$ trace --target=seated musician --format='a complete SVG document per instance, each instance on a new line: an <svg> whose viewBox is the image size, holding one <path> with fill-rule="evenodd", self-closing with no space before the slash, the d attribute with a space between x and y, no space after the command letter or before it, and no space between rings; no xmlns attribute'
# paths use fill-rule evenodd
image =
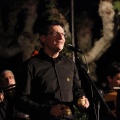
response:
<svg viewBox="0 0 120 120"><path fill-rule="evenodd" d="M107 77L106 75L107 79L107 83L103 90L104 92L104 98L108 106L109 107L112 114L115 118L116 120L116 101L117 91L120 87L119 88L120 82L120 63L116 62L112 62L114 63L110 64L107 70L107 75L106 73Z"/></svg>
<svg viewBox="0 0 120 120"><path fill-rule="evenodd" d="M23 113L18 111L15 107L14 102L14 97L13 97L15 92L16 84L15 77L12 71L10 70L4 70L0 75L0 120L29 120L29 115Z"/></svg>

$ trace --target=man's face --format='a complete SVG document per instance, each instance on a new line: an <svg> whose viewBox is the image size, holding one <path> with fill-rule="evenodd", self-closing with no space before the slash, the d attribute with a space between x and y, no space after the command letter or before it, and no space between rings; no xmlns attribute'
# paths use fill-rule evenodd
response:
<svg viewBox="0 0 120 120"><path fill-rule="evenodd" d="M120 73L117 74L112 78L111 83L113 87L118 87L120 84Z"/></svg>
<svg viewBox="0 0 120 120"><path fill-rule="evenodd" d="M65 34L63 28L59 25L54 25L50 26L48 33L45 37L44 35L44 39L42 39L42 42L44 43L44 47L46 51L47 50L54 52L58 52L62 50L64 46L65 42Z"/></svg>
<svg viewBox="0 0 120 120"><path fill-rule="evenodd" d="M12 85L13 85L15 84L15 80L14 75L10 72L6 72L5 71L4 76L2 80L2 86L5 87Z"/></svg>

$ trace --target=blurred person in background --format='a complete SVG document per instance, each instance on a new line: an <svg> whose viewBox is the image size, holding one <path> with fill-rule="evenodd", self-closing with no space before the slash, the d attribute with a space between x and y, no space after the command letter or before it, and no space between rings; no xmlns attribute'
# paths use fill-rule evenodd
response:
<svg viewBox="0 0 120 120"><path fill-rule="evenodd" d="M118 62L112 62L107 68L106 75L107 81L103 88L102 87L103 93L103 97L105 101L110 109L111 112L113 116L112 115L110 120L116 120L116 103L117 91L120 87L120 63Z"/></svg>
<svg viewBox="0 0 120 120"><path fill-rule="evenodd" d="M13 97L15 92L16 84L15 77L12 71L10 70L4 70L0 75L0 120L27 120L29 119L29 115L23 113L16 110L14 103Z"/></svg>

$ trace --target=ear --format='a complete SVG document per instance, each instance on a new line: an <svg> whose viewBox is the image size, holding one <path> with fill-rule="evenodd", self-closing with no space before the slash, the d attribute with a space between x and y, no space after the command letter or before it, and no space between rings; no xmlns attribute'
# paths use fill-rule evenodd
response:
<svg viewBox="0 0 120 120"><path fill-rule="evenodd" d="M112 80L111 76L107 76L107 79L110 84L112 81Z"/></svg>
<svg viewBox="0 0 120 120"><path fill-rule="evenodd" d="M44 43L45 41L45 35L41 35L40 38L41 42Z"/></svg>

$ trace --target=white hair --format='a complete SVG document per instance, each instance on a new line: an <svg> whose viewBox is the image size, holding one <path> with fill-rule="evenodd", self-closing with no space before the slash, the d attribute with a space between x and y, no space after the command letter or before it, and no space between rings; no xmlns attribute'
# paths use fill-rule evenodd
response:
<svg viewBox="0 0 120 120"><path fill-rule="evenodd" d="M13 72L10 70L3 70L0 75L0 81L1 81L5 73L9 72L13 74L13 76L14 76Z"/></svg>

